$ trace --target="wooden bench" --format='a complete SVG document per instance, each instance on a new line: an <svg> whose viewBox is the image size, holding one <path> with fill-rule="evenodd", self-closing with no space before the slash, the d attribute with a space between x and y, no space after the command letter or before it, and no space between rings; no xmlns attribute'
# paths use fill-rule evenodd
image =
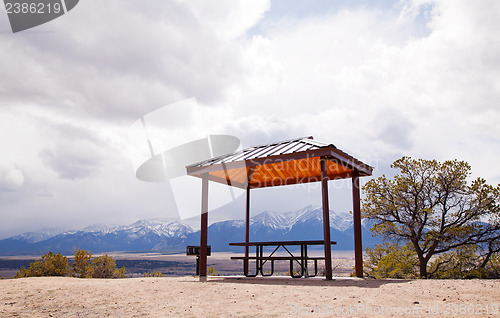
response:
<svg viewBox="0 0 500 318"><path fill-rule="evenodd" d="M256 277L259 273L263 276L272 276L274 273L274 261L290 261L290 274L293 278L308 277L315 277L318 273L318 260L325 260L325 257L309 257L307 254L307 246L316 245L324 245L324 241L318 240L310 240L308 241L281 241L267 242L229 243L230 246L241 246L248 247L255 246L255 256L239 256L231 257L231 259L238 260L243 260L244 275L248 277ZM249 261L253 260L256 264L256 270L255 274L249 274L248 269ZM300 256L294 254L285 246L300 246ZM275 252L281 247L288 253L288 256L274 256ZM271 246L276 248L268 255L264 257L264 246ZM314 261L314 275L309 274L308 267L308 261ZM268 261L271 267L268 273L264 273L263 267ZM300 265L300 271L298 274L294 274L294 262ZM336 244L336 242L331 241L332 246Z"/></svg>

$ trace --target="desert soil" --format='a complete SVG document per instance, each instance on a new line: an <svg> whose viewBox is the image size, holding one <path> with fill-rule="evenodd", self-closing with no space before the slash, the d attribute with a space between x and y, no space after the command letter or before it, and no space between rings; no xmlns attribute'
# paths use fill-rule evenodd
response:
<svg viewBox="0 0 500 318"><path fill-rule="evenodd" d="M329 282L322 278L258 277L254 278L234 277L208 277L207 282L200 282L196 276L177 277L112 279L83 279L64 277L27 278L0 280L0 317L295 317L500 317L500 280L376 280L338 277Z"/></svg>

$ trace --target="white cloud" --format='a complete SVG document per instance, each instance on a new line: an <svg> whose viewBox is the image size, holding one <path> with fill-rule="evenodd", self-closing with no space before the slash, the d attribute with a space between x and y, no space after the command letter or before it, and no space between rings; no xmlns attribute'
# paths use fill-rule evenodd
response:
<svg viewBox="0 0 500 318"><path fill-rule="evenodd" d="M94 1L86 0L66 15L31 31L14 34L0 32L0 146L2 153L0 176L0 232L4 236L41 227L85 225L119 219L124 223L135 218L175 216L167 185L143 183L137 180L127 152L128 127L141 116L161 106L193 96L209 111L207 132L235 134L245 146L308 135L330 143L375 166L377 173L386 172L388 163L402 155L443 160L456 158L470 161L475 174L485 177L491 182L500 182L500 169L495 164L499 155L500 115L497 105L500 95L500 45L497 34L500 25L498 1L428 0L401 1L390 7L356 6L347 7L345 2L336 10L289 16L276 14L268 1L222 1L217 5L208 5L203 1ZM270 202L269 209L280 210L280 200L272 201L263 193L261 207ZM332 208L348 209L350 199L334 198ZM274 189L268 193L285 200L290 195L286 190ZM0 27L7 28L6 16L0 15ZM316 197L309 193L296 203L305 205L304 198ZM293 195L299 196L300 188Z"/></svg>
<svg viewBox="0 0 500 318"><path fill-rule="evenodd" d="M68 14L35 29L15 34L0 32L0 66L2 73L0 80L0 125L2 158L9 166L2 170L0 183L3 191L0 196L1 226L2 236L46 226L75 226L118 219L125 222L141 217L175 217L175 203L167 200L165 185L144 183L137 180L127 150L127 132L130 125L141 116L163 105L194 95L202 103L214 105L232 95L235 88L245 83L242 47L235 38L241 36L245 30L255 24L268 7L268 1L239 2L227 1L214 8L180 1L159 2L155 1L84 1ZM8 30L7 15L0 15L1 26Z"/></svg>
<svg viewBox="0 0 500 318"><path fill-rule="evenodd" d="M265 12L270 8L270 0L254 0L250 1L240 0L224 0L218 1L216 5L213 3L201 0L183 0L182 3L187 5L191 9L197 20L201 25L210 28L215 34L224 39L229 40L237 38L245 34L246 31L252 27L263 17Z"/></svg>
<svg viewBox="0 0 500 318"><path fill-rule="evenodd" d="M0 166L0 191L13 191L19 189L23 185L25 180L23 172L15 167L16 166L12 165L4 165Z"/></svg>
<svg viewBox="0 0 500 318"><path fill-rule="evenodd" d="M230 32L238 33L255 23L266 8L266 2L242 2L230 1L215 8L204 6L199 13L204 17L198 18L192 4L174 1L158 3L154 1L112 1L100 2L87 1L79 3L78 8L65 16L38 28L52 30L48 33L36 34L32 33L2 34L1 66L4 74L0 80L2 95L0 101L5 104L22 99L79 116L134 120L141 115L162 105L195 95L202 102L213 103L224 99L233 86L243 83L241 49L238 45L218 35L219 29L206 27L214 23L222 24ZM203 16L207 9L216 16ZM225 15L226 19L217 19Z"/></svg>
<svg viewBox="0 0 500 318"><path fill-rule="evenodd" d="M277 117L286 125L281 130L297 133L297 126L306 135L312 134L345 148L364 158L375 158L388 162L403 154L418 157L445 159L459 158L469 160L473 167L484 165L484 160L495 161L496 150L488 150L492 155L486 159L476 154L476 144L498 144L498 125L493 124L500 113L495 106L500 94L498 57L500 53L496 32L500 27L498 2L483 3L466 1L405 1L389 10L369 9L342 10L332 15L310 17L302 21L297 19L283 20L271 27L264 38L256 36L251 42L249 51L256 55L255 60L265 61L260 70L254 70L251 82L263 84L243 97L239 114L246 115L248 109L252 108L252 116L258 116L272 128ZM500 175L500 169L479 171L493 178ZM428 33L421 34L421 19L426 19ZM265 127L266 123L256 123Z"/></svg>

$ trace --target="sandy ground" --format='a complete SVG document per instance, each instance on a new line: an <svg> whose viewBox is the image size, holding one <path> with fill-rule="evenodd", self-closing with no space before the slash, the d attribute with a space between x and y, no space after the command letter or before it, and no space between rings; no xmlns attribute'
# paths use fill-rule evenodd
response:
<svg viewBox="0 0 500 318"><path fill-rule="evenodd" d="M295 279L287 277L260 277L254 278L232 277L209 277L207 282L200 282L197 277L182 277L111 279L84 279L59 277L12 279L0 280L0 317L258 317L397 317L500 317L500 280L372 280L352 278L337 278L331 282L320 278Z"/></svg>

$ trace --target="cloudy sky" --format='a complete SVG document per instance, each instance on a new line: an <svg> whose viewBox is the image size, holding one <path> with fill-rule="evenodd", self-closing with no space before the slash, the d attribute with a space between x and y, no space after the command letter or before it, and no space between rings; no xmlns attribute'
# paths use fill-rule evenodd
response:
<svg viewBox="0 0 500 318"><path fill-rule="evenodd" d="M79 228L97 223L127 224L142 218L179 217L171 184L140 182L135 176L136 150L129 141L130 129L138 119L166 105L194 97L203 113L204 128L192 123L182 127L182 113L172 114L163 127L167 139L182 140L180 132L221 133L234 135L246 146L310 135L321 141L333 144L375 168L374 175L390 173L389 164L403 155L437 160L458 159L467 161L472 165L474 177L483 176L491 185L500 183L500 53L500 1L441 0L357 1L339 0L250 0L190 1L84 0L64 16L36 28L13 34L4 8L0 12L0 238L48 227ZM253 214L263 210L286 211L321 202L318 188L286 187L266 190L255 190L252 199ZM349 182L331 182L331 208L338 211L350 211Z"/></svg>

